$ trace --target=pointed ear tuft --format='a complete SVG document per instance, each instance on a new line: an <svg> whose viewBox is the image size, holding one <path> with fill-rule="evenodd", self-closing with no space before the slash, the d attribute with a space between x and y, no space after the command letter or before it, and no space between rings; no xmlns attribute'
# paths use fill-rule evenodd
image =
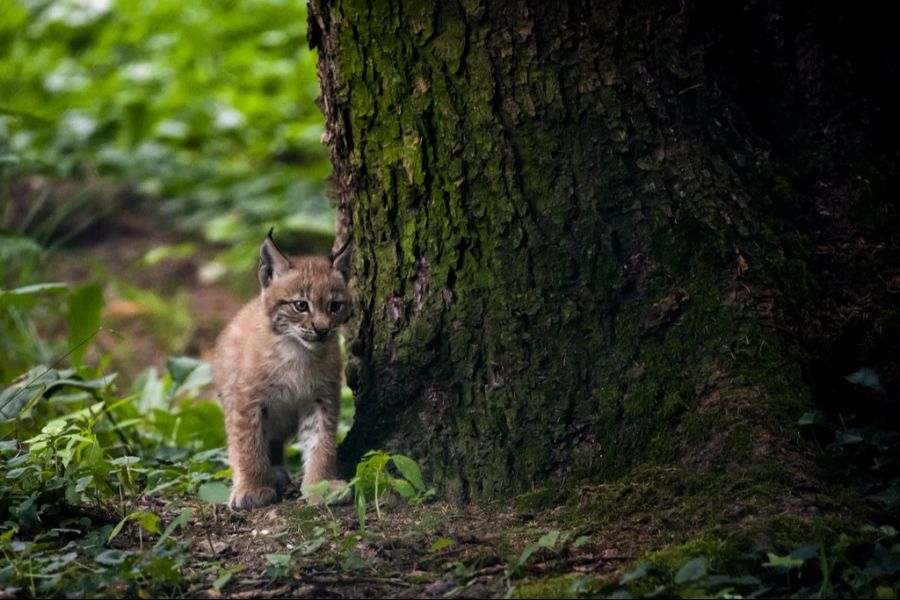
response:
<svg viewBox="0 0 900 600"><path fill-rule="evenodd" d="M350 253L348 250L352 242L352 238L348 238L346 242L341 246L339 250L328 255L328 258L331 263L333 269L339 271L343 277L345 281L349 280L350 262Z"/></svg>
<svg viewBox="0 0 900 600"><path fill-rule="evenodd" d="M277 247L272 237L273 227L268 233L266 238L260 248L260 259L258 269L258 277L262 288L268 287L273 280L278 278L288 271L292 266L290 261Z"/></svg>

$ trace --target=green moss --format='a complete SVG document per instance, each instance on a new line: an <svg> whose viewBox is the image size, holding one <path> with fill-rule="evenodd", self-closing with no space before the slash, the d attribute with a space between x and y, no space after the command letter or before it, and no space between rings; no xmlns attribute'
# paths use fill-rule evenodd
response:
<svg viewBox="0 0 900 600"><path fill-rule="evenodd" d="M534 513L551 508L559 504L563 497L564 492L558 486L545 488L537 491L520 495L515 500L515 505L518 511L526 513Z"/></svg>
<svg viewBox="0 0 900 600"><path fill-rule="evenodd" d="M527 579L515 582L509 597L516 598L576 598L580 597L589 590L584 581L583 577L572 574L567 574L538 579Z"/></svg>
<svg viewBox="0 0 900 600"><path fill-rule="evenodd" d="M661 549L649 552L639 559L649 561L664 573L670 576L675 574L684 564L697 557L704 557L708 559L710 569L715 571L726 572L737 566L743 556L739 553L740 545L737 540L728 537L724 538L711 533L703 533L683 543L674 545Z"/></svg>

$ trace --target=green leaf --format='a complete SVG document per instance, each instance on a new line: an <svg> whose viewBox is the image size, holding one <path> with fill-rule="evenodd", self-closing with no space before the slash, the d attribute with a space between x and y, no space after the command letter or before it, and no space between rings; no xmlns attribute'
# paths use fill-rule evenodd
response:
<svg viewBox="0 0 900 600"><path fill-rule="evenodd" d="M44 567L44 572L54 572L68 565L78 557L77 552L70 552L60 555L56 555L53 561Z"/></svg>
<svg viewBox="0 0 900 600"><path fill-rule="evenodd" d="M206 502L212 504L225 504L229 501L230 493L230 488L226 484L216 481L203 483L199 488L198 493L199 497Z"/></svg>
<svg viewBox="0 0 900 600"><path fill-rule="evenodd" d="M192 512L190 508L184 508L181 512L166 528L154 546L154 550L161 547L164 541L168 539L177 527L184 527L189 521L192 515Z"/></svg>
<svg viewBox="0 0 900 600"><path fill-rule="evenodd" d="M533 544L527 544L523 549L520 555L516 560L514 564L514 571L526 564L527 560L538 550L540 549L540 546Z"/></svg>
<svg viewBox="0 0 900 600"><path fill-rule="evenodd" d="M792 551L789 556L793 559L797 559L806 561L816 557L819 555L819 544L809 544L800 547Z"/></svg>
<svg viewBox="0 0 900 600"><path fill-rule="evenodd" d="M116 525L112 530L110 534L107 539L106 543L108 544L114 539L118 536L125 524L129 520L130 516L129 515L122 518Z"/></svg>
<svg viewBox="0 0 900 600"><path fill-rule="evenodd" d="M101 553L95 557L95 561L101 564L111 566L121 564L128 555L125 551L118 549L110 549Z"/></svg>
<svg viewBox="0 0 900 600"><path fill-rule="evenodd" d="M266 558L268 562L276 566L286 566L291 562L292 555L287 553L271 553L265 554L265 558Z"/></svg>
<svg viewBox="0 0 900 600"><path fill-rule="evenodd" d="M453 546L456 542L452 538L444 537L436 540L432 543L431 548L432 551L438 551L448 547Z"/></svg>
<svg viewBox="0 0 900 600"><path fill-rule="evenodd" d="M689 561L679 569L674 578L674 583L679 585L698 580L706 576L708 572L708 560L704 557L698 557Z"/></svg>
<svg viewBox="0 0 900 600"><path fill-rule="evenodd" d="M358 520L361 530L365 532L366 518L366 500L364 494L357 488L356 499L356 507Z"/></svg>
<svg viewBox="0 0 900 600"><path fill-rule="evenodd" d="M221 588L225 586L235 573L241 571L244 567L241 565L235 565L227 569L219 570L220 575L212 584L213 588L217 590L221 590Z"/></svg>
<svg viewBox="0 0 900 600"><path fill-rule="evenodd" d="M798 420L798 425L802 427L804 426L817 425L824 425L826 421L824 415L821 411L816 410L803 413Z"/></svg>
<svg viewBox="0 0 900 600"><path fill-rule="evenodd" d="M403 455L395 454L390 458L404 478L410 482L419 492L425 492L425 487L419 467L415 461Z"/></svg>
<svg viewBox="0 0 900 600"><path fill-rule="evenodd" d="M300 548L302 548L301 555L308 555L313 553L319 549L326 541L324 537L317 537L307 542Z"/></svg>
<svg viewBox="0 0 900 600"><path fill-rule="evenodd" d="M408 499L413 498L416 494L416 492L413 488L408 481L401 479L393 479L391 482L393 489L399 493L403 497Z"/></svg>
<svg viewBox="0 0 900 600"><path fill-rule="evenodd" d="M101 312L104 304L102 289L99 284L89 284L79 287L70 295L67 318L69 327L69 345L72 350L71 355L71 361L74 366L81 366L91 337L99 330Z"/></svg>
<svg viewBox="0 0 900 600"><path fill-rule="evenodd" d="M350 553L341 565L341 569L345 571L359 570L368 567L367 563L356 553Z"/></svg>
<svg viewBox="0 0 900 600"><path fill-rule="evenodd" d="M649 574L652 564L643 560L633 568L625 573L619 580L619 585L625 585L644 578Z"/></svg>
<svg viewBox="0 0 900 600"><path fill-rule="evenodd" d="M172 383L169 393L171 397L184 392L193 393L210 383L212 379L210 363L191 357L169 357L165 363L172 379Z"/></svg>
<svg viewBox="0 0 900 600"><path fill-rule="evenodd" d="M11 386L0 392L0 420L12 420L26 414L29 409L34 406L43 395L47 388L45 384L41 383L35 384L31 383L21 387L18 385Z"/></svg>
<svg viewBox="0 0 900 600"><path fill-rule="evenodd" d="M113 529L107 539L107 545L119 534L127 521L136 521L144 530L154 534L160 534L158 524L160 517L154 513L147 511L136 511L121 519Z"/></svg>
<svg viewBox="0 0 900 600"><path fill-rule="evenodd" d="M158 525L160 517L154 513L147 511L141 511L130 514L130 517L136 521L147 532L155 534L159 534L160 532Z"/></svg>
<svg viewBox="0 0 900 600"><path fill-rule="evenodd" d="M806 560L799 558L793 558L789 555L785 556L781 556L771 553L767 553L768 561L761 566L776 568L784 568L789 569L802 566Z"/></svg>
<svg viewBox="0 0 900 600"><path fill-rule="evenodd" d="M37 296L47 293L58 293L66 291L68 289L66 285L62 283L40 283L7 290L0 290L0 307L7 306L31 306L34 302Z"/></svg>
<svg viewBox="0 0 900 600"><path fill-rule="evenodd" d="M560 530L554 530L549 532L541 537L538 542L538 546L545 548L552 549L555 545L560 536Z"/></svg>

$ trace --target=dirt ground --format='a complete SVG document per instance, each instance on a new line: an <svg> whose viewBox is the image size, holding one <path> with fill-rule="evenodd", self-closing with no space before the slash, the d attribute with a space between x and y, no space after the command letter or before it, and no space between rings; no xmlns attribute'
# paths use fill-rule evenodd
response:
<svg viewBox="0 0 900 600"><path fill-rule="evenodd" d="M501 507L456 507L441 503L412 508L399 501L383 508L380 520L372 510L365 531L360 530L353 507L312 508L294 497L270 508L235 514L223 506L198 521L190 534L193 562L185 567L202 571L207 561L217 561L226 567L242 567L220 591L212 586L214 575L186 590L189 596L224 597L401 597L504 597L514 588L528 596L552 596L563 593L573 585L595 585L593 578L613 573L634 557L635 547L612 547L568 533L565 540L535 553L520 569L515 564L525 546L556 529L552 514L536 516ZM272 573L268 556L294 552L289 573ZM638 544L639 540L625 536L626 544Z"/></svg>

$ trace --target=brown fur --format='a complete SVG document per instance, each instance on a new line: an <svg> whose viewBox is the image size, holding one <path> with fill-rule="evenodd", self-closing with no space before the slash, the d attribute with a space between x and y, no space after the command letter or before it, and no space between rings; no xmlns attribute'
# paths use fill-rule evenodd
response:
<svg viewBox="0 0 900 600"><path fill-rule="evenodd" d="M327 257L302 257L289 259L280 252L269 236L260 248L259 280L262 286L262 294L244 307L217 339L213 362L213 377L223 409L234 484L229 504L232 508L247 509L274 503L291 481L283 462L284 444L299 431L304 463L303 486L337 477L335 435L339 410L342 365L337 330L346 320L350 309L350 298L344 278Z"/></svg>

